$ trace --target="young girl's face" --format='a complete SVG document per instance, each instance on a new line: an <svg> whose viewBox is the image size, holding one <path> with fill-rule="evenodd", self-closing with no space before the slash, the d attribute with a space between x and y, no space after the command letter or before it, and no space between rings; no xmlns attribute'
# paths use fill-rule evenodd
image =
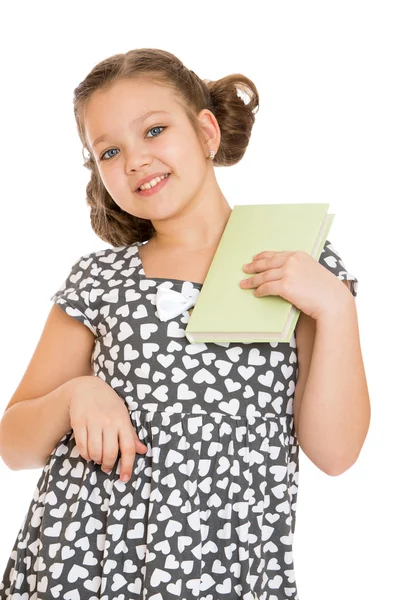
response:
<svg viewBox="0 0 400 600"><path fill-rule="evenodd" d="M209 149L218 150L215 143L208 147L198 139L182 107L177 101L171 89L143 80L124 80L116 83L108 90L95 92L85 108L84 123L87 139L104 185L115 202L125 211L138 217L155 221L170 217L180 212L194 200L207 193L207 187L212 180L210 173ZM165 186L151 196L142 196L137 190L139 180L151 175L170 173ZM217 126L214 116L208 111L202 111L200 121L207 137L215 136ZM151 111L163 111L146 116ZM97 141L101 136L107 136L103 140Z"/></svg>

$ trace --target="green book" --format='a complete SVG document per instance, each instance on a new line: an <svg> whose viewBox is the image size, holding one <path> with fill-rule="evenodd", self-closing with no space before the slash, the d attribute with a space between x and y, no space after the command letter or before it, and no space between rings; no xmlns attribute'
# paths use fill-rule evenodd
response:
<svg viewBox="0 0 400 600"><path fill-rule="evenodd" d="M335 214L327 214L330 205L326 203L300 203L296 204L272 204L238 205L233 208L187 325L185 332L186 337L191 343L206 342L289 342L292 336L301 311L291 303L279 296L254 297L253 293L255 288L244 289L240 287L240 281L253 275L243 271L243 265L252 261L252 256L264 250L281 251L305 251L318 261L330 231Z"/></svg>

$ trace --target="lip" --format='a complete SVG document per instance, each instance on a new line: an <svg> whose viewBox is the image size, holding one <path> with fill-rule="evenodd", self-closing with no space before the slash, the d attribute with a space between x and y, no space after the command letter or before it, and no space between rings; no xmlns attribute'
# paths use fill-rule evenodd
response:
<svg viewBox="0 0 400 600"><path fill-rule="evenodd" d="M168 172L159 172L161 173L156 173L149 176L145 178L138 181L137 184L135 191L138 191L139 187L144 184L148 182L149 182L156 177L160 177L164 175L168 174Z"/></svg>
<svg viewBox="0 0 400 600"><path fill-rule="evenodd" d="M167 176L169 177L166 177L154 187L148 189L142 190L138 190L136 193L142 198L147 198L151 196L159 194L164 188L166 186L167 186L171 176Z"/></svg>

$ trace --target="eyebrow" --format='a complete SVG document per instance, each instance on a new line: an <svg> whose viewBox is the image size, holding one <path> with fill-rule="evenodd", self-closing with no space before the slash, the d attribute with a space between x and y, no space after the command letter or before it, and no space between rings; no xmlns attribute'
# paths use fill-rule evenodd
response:
<svg viewBox="0 0 400 600"><path fill-rule="evenodd" d="M154 114L171 114L167 111L163 110L152 110L137 118L130 122L131 126L137 123L141 123L142 122L148 117ZM99 143L107 139L107 134L104 134L96 139L93 144L92 148Z"/></svg>

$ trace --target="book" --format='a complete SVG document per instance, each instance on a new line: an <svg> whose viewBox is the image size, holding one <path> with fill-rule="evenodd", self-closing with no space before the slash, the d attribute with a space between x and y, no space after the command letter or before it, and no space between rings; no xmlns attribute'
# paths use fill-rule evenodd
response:
<svg viewBox="0 0 400 600"><path fill-rule="evenodd" d="M305 251L318 261L330 231L335 214L328 214L329 203L299 203L295 204L268 204L234 205L185 330L185 335L190 343L209 342L238 342L243 343L266 342L290 342L301 310L280 296L268 296L256 297L253 293L255 288L244 289L239 286L241 280L254 275L243 271L243 265L252 261L252 256L263 251Z"/></svg>

